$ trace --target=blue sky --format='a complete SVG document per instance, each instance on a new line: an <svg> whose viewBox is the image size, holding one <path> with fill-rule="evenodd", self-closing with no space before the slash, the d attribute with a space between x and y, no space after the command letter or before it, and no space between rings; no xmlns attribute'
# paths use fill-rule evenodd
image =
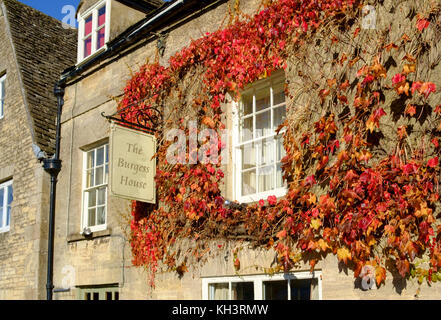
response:
<svg viewBox="0 0 441 320"><path fill-rule="evenodd" d="M61 21L67 16L69 12L68 10L73 7L76 9L80 1L81 0L19 0L19 1L36 9ZM63 8L65 8L65 13L63 13ZM70 7L64 7L66 6L72 6Z"/></svg>

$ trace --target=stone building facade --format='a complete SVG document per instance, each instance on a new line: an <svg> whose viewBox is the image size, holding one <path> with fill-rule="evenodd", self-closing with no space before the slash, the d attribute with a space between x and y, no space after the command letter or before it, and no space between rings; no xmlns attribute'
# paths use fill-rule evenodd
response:
<svg viewBox="0 0 441 320"><path fill-rule="evenodd" d="M60 22L14 0L1 0L0 5L0 73L1 82L0 121L0 280L0 300L9 299L45 299L47 245L47 228L49 192L49 177L44 171L33 150L39 150L49 155L53 152L55 137L55 120L57 103L53 93L53 87L61 71L76 61L76 31L63 28Z"/></svg>
<svg viewBox="0 0 441 320"><path fill-rule="evenodd" d="M109 196L107 189L108 148L110 129L110 124L101 114L111 115L116 112L116 103L114 99L122 96L124 87L131 74L146 62L158 58L161 65L166 65L171 56L196 38L221 27L223 19L228 13L228 1L172 1L162 5L156 2L144 1L144 6L134 8L129 1L109 1L86 0L79 8L79 51L77 64L62 74L62 81L66 86L65 103L62 119L62 136L61 155L64 165L59 177L59 187L56 211L55 271L56 299L189 299L234 298L234 294L253 293L256 299L264 298L263 290L277 298L278 287L287 285L286 277L299 281L287 295L302 294L302 288L307 287L308 297L315 299L414 299L419 285L415 282L392 283L392 276L388 277L386 285L377 290L364 291L355 285L353 274L339 268L337 258L329 257L317 264L315 272L311 274L308 266L303 266L289 275L276 275L272 278L252 266L257 265L269 267L274 257L271 253L247 251L241 253L241 278L236 275L230 253L214 258L200 268L196 274L186 274L181 278L174 274L157 274L156 289L149 288L145 271L132 266L130 244L127 238L130 214L130 202ZM225 180L224 191L226 198L235 200L233 176L234 168L231 160ZM419 290L419 297L429 299L441 297L441 287L435 283L431 288L423 285ZM255 13L261 1L241 1L241 11L251 14ZM94 44L96 40L92 34L92 46L87 40L91 33L99 35L99 27L108 29L104 35L106 45ZM227 128L233 128L233 114L231 106L227 106ZM165 45L158 36L159 32L167 35ZM163 54L158 54L158 45L164 49Z"/></svg>

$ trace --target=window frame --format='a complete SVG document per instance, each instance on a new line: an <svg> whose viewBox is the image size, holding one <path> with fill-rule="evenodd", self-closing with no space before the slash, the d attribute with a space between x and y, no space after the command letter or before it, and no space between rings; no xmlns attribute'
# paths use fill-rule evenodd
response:
<svg viewBox="0 0 441 320"><path fill-rule="evenodd" d="M273 274L274 275L266 274L251 275L210 277L202 278L202 300L209 300L210 296L210 285L212 284L229 283L229 300L231 300L232 292L232 283L245 282L253 282L254 286L254 300L264 300L264 282L269 281L274 281L287 280L288 300L291 300L290 280L294 280L317 279L318 300L322 300L322 272L318 270L313 272L307 271L301 271L297 272Z"/></svg>
<svg viewBox="0 0 441 320"><path fill-rule="evenodd" d="M98 295L98 300L107 300L106 297L106 293L111 293L112 297L111 301L116 301L120 299L120 293L118 284L114 284L116 285L93 286L87 287L78 287L77 296L77 300L83 300L87 301L86 296L86 294L90 294L91 296L95 293L99 294ZM93 299L88 299L91 300L95 300Z"/></svg>
<svg viewBox="0 0 441 320"><path fill-rule="evenodd" d="M108 217L108 206L109 184L109 175L107 175L107 181L105 181L106 175L106 165L109 169L109 143L107 142L83 151L82 183L82 200L81 229L80 233L83 233L84 228L89 228L92 232L96 232L103 231L107 229ZM104 209L105 213L104 214L105 223L103 224L93 226L89 226L89 209L87 193L92 190L97 190L104 187L106 188L104 202L105 200ZM95 185L92 187L87 187L87 174L90 169L94 170L97 168L96 163L96 158L97 150L104 147L104 161L102 167L104 168L103 175L104 183L99 185ZM95 151L94 158L94 164L92 168L88 168L87 159L88 161L88 154L93 151ZM95 205L95 210L99 207Z"/></svg>
<svg viewBox="0 0 441 320"><path fill-rule="evenodd" d="M0 119L3 119L4 117L5 98L6 96L6 74L0 76ZM4 95L2 95L2 92L4 92Z"/></svg>
<svg viewBox="0 0 441 320"><path fill-rule="evenodd" d="M88 60L94 56L98 53L107 49L107 44L109 40L110 36L110 28L111 6L111 0L104 0L99 2L81 14L78 21L79 25L78 30L78 42L77 65L84 62ZM85 58L84 53L84 40L90 37L84 36L85 26L85 20L91 16L92 16L91 47L91 54ZM105 36L104 43L103 47L97 49L97 33L101 28L105 28ZM98 26L98 12L102 7L106 7L106 12L105 23L104 27L102 26Z"/></svg>
<svg viewBox="0 0 441 320"><path fill-rule="evenodd" d="M257 115L267 112L267 110L271 110L271 127L273 130L270 135L262 136L257 138L255 137L245 142L240 141L241 130L240 125L242 109L242 100L238 102L233 102L232 121L233 119L233 132L232 136L233 144L232 149L233 153L232 157L233 163L233 200L243 203L251 203L259 201L261 199L265 200L270 196L283 197L287 192L286 181L285 186L267 191L255 193L250 195L242 195L242 156L240 148L244 145L258 143L262 142L268 139L274 138L274 147L276 149L275 138L283 136L284 129L278 134L274 131L278 128L273 128L274 122L273 111L284 104L273 105L273 83L282 78L285 79L285 75L283 71L279 71L267 78L256 81L243 90L242 95L250 94L249 93L269 86L271 91L270 102L270 107L260 111L255 111L255 98L253 102L253 110L251 114L253 118ZM259 183L259 176L256 171L256 188ZM253 119L253 128L256 129L256 121ZM256 160L256 169L257 171L259 166L257 157ZM277 161L274 161L275 168L277 168ZM285 109L287 103L285 95ZM274 152L275 157L276 152Z"/></svg>
<svg viewBox="0 0 441 320"><path fill-rule="evenodd" d="M0 184L0 189L4 189L3 210L1 217L3 220L0 229L0 233L5 233L10 231L11 218L11 214L9 219L9 223L10 224L6 225L7 219L7 209L9 205L8 202L8 192L9 188L12 188L12 194L13 192L13 180L11 179ZM11 213L12 211L12 207L13 199L10 205L11 207Z"/></svg>

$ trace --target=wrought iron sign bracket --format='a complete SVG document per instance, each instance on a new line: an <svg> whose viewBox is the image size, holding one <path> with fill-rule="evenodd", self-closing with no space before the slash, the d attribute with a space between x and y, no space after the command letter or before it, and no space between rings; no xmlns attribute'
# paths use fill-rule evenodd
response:
<svg viewBox="0 0 441 320"><path fill-rule="evenodd" d="M149 106L143 108L135 109L134 105L130 105L122 109L111 115L105 115L105 111L100 114L109 121L115 122L121 125L131 127L137 130L150 134L155 134L156 132L160 132L160 127L162 126L162 122L163 118L161 112L157 108Z"/></svg>

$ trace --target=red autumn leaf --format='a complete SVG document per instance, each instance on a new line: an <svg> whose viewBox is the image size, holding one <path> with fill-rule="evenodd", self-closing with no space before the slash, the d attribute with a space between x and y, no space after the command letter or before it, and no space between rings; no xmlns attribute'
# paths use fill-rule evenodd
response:
<svg viewBox="0 0 441 320"><path fill-rule="evenodd" d="M234 267L236 271L240 270L240 261L237 257L234 262Z"/></svg>
<svg viewBox="0 0 441 320"><path fill-rule="evenodd" d="M356 29L354 33L354 38L356 38L359 33L361 29L359 27L357 28Z"/></svg>
<svg viewBox="0 0 441 320"><path fill-rule="evenodd" d="M399 84L400 83L405 81L406 79L406 77L402 75L399 73L395 75L392 79L392 83L395 85Z"/></svg>
<svg viewBox="0 0 441 320"><path fill-rule="evenodd" d="M434 157L434 158L428 160L427 165L432 168L433 168L437 167L439 163L439 159L438 157Z"/></svg>
<svg viewBox="0 0 441 320"><path fill-rule="evenodd" d="M277 203L277 199L276 196L269 196L267 199L268 203L271 205L275 205Z"/></svg>
<svg viewBox="0 0 441 320"><path fill-rule="evenodd" d="M434 148L437 148L439 147L439 143L438 138L434 138L431 140L432 144L436 147Z"/></svg>
<svg viewBox="0 0 441 320"><path fill-rule="evenodd" d="M305 179L307 185L311 185L312 186L316 184L315 176L313 175L309 176Z"/></svg>
<svg viewBox="0 0 441 320"><path fill-rule="evenodd" d="M420 32L427 28L430 24L430 22L428 20L424 19L419 19L417 22L417 27Z"/></svg>

